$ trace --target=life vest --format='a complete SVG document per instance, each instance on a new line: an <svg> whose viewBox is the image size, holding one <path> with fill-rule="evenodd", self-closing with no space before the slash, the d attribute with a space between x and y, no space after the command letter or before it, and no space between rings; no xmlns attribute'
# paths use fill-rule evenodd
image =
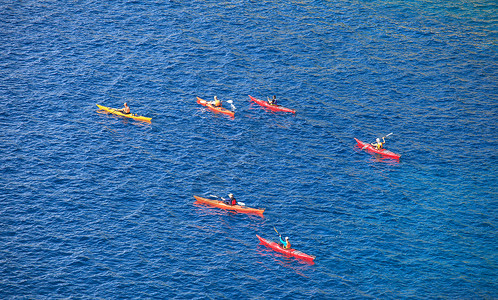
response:
<svg viewBox="0 0 498 300"><path fill-rule="evenodd" d="M219 100L215 100L214 105L216 107L221 107L221 101Z"/></svg>
<svg viewBox="0 0 498 300"><path fill-rule="evenodd" d="M237 202L235 198L231 199L231 205L234 206L232 205L237 205Z"/></svg>
<svg viewBox="0 0 498 300"><path fill-rule="evenodd" d="M283 248L286 249L290 249L291 247L291 245L289 241L287 239L286 244L286 246L285 244Z"/></svg>

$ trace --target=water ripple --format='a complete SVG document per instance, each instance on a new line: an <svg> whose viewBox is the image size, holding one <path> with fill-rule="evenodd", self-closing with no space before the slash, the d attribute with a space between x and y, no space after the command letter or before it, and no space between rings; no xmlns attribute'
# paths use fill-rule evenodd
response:
<svg viewBox="0 0 498 300"><path fill-rule="evenodd" d="M0 77L0 151L2 155L0 207L0 294L5 298L308 298L496 298L496 232L497 116L495 22L495 2L385 1L368 3L349 1L335 3L262 1L257 3L152 1L105 2L85 1L70 3L29 1L0 3ZM231 192L249 206L266 208L264 218L197 205L192 195L225 195ZM277 240L275 229L291 239L293 247L318 257L313 265L277 253L258 243L257 235ZM387 160L358 149L353 138L369 141L392 132L385 147L402 155L400 161ZM196 96L211 100L214 95L235 102L236 118L217 115L195 103ZM151 125L97 112L96 103L118 108L127 101L135 112L152 118ZM249 101L248 94L261 98L276 94L282 105L298 110L296 115L269 112Z"/></svg>

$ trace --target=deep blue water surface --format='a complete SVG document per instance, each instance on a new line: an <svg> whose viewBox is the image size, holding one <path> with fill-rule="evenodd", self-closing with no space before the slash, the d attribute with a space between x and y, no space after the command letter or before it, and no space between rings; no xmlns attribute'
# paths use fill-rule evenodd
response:
<svg viewBox="0 0 498 300"><path fill-rule="evenodd" d="M498 133L497 5L495 1L384 0L380 1L1 1L0 7L0 298L26 298L152 298L269 299L284 298L401 299L406 298L497 299ZM194 204L193 196L226 195L230 192L249 206L266 208L265 217L237 214ZM275 253L259 243L255 234L277 240L274 227L291 241L294 248L317 257L313 266ZM386 160L355 148L355 137L368 142L392 132L384 147L401 154L401 161ZM126 100L136 113L154 118L150 124L96 112L96 103L119 108ZM195 96L210 99L233 100L237 113L234 119L208 111L196 103ZM261 99L276 94L281 104L298 110L296 115L268 112L249 102L248 93Z"/></svg>

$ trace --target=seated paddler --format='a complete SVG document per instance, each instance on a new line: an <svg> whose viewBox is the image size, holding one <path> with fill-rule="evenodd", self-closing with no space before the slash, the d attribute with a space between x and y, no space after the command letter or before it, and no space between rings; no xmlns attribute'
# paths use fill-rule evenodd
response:
<svg viewBox="0 0 498 300"><path fill-rule="evenodd" d="M291 243L290 245L289 238L287 237L285 237L285 241L283 240L282 239L280 234L279 236L280 242L281 242L280 246L284 249L290 249L291 247Z"/></svg>
<svg viewBox="0 0 498 300"><path fill-rule="evenodd" d="M277 102L276 97L274 94L272 99L271 100L268 96L267 99L268 97L268 103L271 105L277 105Z"/></svg>
<svg viewBox="0 0 498 300"><path fill-rule="evenodd" d="M372 147L373 146L377 149L382 149L383 147L384 142L385 144L385 140L383 136L382 138L383 142L380 141L380 138L377 138L375 143L372 143Z"/></svg>
<svg viewBox="0 0 498 300"><path fill-rule="evenodd" d="M130 114L130 109L126 102L124 103L124 107L118 110L119 111L125 114Z"/></svg>
<svg viewBox="0 0 498 300"><path fill-rule="evenodd" d="M216 107L222 107L222 101L217 98L217 96L214 96L214 101L208 102L212 105Z"/></svg>
<svg viewBox="0 0 498 300"><path fill-rule="evenodd" d="M228 195L229 199L228 199L224 202L228 205L232 205L230 206L237 205L237 202L232 193L229 193Z"/></svg>

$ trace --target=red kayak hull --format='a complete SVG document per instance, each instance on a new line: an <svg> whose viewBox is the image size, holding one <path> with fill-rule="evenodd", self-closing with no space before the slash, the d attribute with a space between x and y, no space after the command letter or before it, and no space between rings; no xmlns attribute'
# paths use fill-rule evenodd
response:
<svg viewBox="0 0 498 300"><path fill-rule="evenodd" d="M264 107L273 111L285 112L296 113L296 111L292 109L286 108L282 106L278 105L272 105L266 101L255 98L249 95L248 95L252 101Z"/></svg>
<svg viewBox="0 0 498 300"><path fill-rule="evenodd" d="M306 254L302 252L291 248L292 249L285 249L281 247L278 243L264 239L258 235L256 235L260 242L264 245L277 252L290 256L294 257L311 262L313 262L316 257L311 255Z"/></svg>
<svg viewBox="0 0 498 300"><path fill-rule="evenodd" d="M228 115L232 117L234 117L234 112L222 107L216 107L210 104L209 102L198 97L197 98L197 103L207 107L209 109L217 113L220 113Z"/></svg>
<svg viewBox="0 0 498 300"><path fill-rule="evenodd" d="M355 138L356 141L358 145L362 150L364 149L370 152L371 152L383 155L391 158L398 159L399 159L401 155L397 154L385 149L377 149L372 145L370 143L366 143L359 140Z"/></svg>

